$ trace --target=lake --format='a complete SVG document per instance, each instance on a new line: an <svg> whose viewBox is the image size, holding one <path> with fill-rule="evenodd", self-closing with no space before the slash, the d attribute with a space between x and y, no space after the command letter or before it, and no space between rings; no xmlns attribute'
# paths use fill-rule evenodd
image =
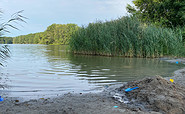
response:
<svg viewBox="0 0 185 114"><path fill-rule="evenodd" d="M13 44L8 46L11 51L11 58L8 58L4 64L6 66L1 68L1 75L0 84L5 87L0 91L1 96L18 97L29 99L36 98L49 97L53 97L70 92L75 93L100 92L107 86L130 81L134 80L138 80L144 77L159 75L164 76L172 76L174 71L183 67L183 65L179 64L170 63L156 59L131 58L115 57L96 56L78 55L74 55L65 50L69 48L66 46L45 45L23 44Z"/></svg>

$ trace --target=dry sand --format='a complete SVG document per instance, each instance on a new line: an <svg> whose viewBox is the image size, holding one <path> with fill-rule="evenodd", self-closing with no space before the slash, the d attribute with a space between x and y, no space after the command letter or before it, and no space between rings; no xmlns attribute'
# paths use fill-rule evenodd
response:
<svg viewBox="0 0 185 114"><path fill-rule="evenodd" d="M157 114L161 113L168 114L185 114L185 68L175 72L175 76L173 77L169 77L165 79L159 76L151 78L146 78L142 80L138 81L134 81L122 84L109 87L104 91L100 93L94 94L90 93L84 94L72 94L70 93L56 98L46 99L32 100L24 102L18 101L17 98L5 98L4 101L0 102L0 114ZM124 89L130 87L134 87L137 86L140 88L125 94ZM169 81L170 78L174 78L174 83ZM172 60L168 62L174 62L177 60ZM181 62L185 63L185 59L184 61L183 58ZM119 106L116 108L113 106Z"/></svg>

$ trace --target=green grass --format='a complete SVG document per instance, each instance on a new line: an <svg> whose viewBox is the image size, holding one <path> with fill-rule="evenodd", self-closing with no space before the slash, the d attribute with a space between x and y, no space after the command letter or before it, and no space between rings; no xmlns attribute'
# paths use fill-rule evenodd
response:
<svg viewBox="0 0 185 114"><path fill-rule="evenodd" d="M70 48L72 52L82 54L102 55L113 56L138 57L153 57L174 56L179 56L183 55L182 50L184 49L182 41L182 36L181 31L180 29L174 30L167 28L162 28L156 27L152 25L146 25L141 23L135 18L128 17L124 17L119 19L111 21L103 22L99 21L95 23L91 23L86 27L82 27L77 31L73 34L70 40Z"/></svg>

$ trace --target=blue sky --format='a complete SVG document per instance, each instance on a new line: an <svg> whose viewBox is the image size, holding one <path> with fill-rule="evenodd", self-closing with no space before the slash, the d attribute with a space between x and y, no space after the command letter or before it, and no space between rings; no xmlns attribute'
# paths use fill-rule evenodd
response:
<svg viewBox="0 0 185 114"><path fill-rule="evenodd" d="M11 14L21 10L25 10L24 11L22 15L30 19L26 20L27 24L22 23L23 27L19 26L20 31L10 29L11 33L6 33L5 36L14 36L23 35L31 33L42 32L50 25L54 23L61 24L74 23L80 25L78 26L85 25L86 25L91 22L95 22L97 20L103 20L101 21L115 19L122 16L127 15L126 8L127 4L132 4L132 0L0 0L0 9L4 12L2 21L5 21L11 18Z"/></svg>

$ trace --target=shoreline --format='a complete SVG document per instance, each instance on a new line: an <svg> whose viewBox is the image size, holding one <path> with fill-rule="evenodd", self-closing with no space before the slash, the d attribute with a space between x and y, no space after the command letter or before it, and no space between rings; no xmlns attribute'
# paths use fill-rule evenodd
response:
<svg viewBox="0 0 185 114"><path fill-rule="evenodd" d="M28 101L20 102L22 101L16 100L19 98L5 98L4 101L0 102L0 109L2 114L14 114L16 113L23 114L27 113L32 114L49 114L53 113L58 114L79 114L83 113L96 114L121 114L126 113L135 114L139 113L144 114L160 114L164 112L160 112L151 110L144 110L134 106L130 106L128 107L127 103L122 103L118 101L119 100L114 97L113 99L113 97L118 91L116 90L129 83L125 83L117 85L111 86L106 89L102 92L98 93L84 93L86 94L78 93L80 94L74 93L70 93L60 96L52 98L48 98L46 99L42 98ZM168 80L170 79L174 79L174 84L180 85L184 90L185 84L185 66L184 68L174 71L174 76L172 77L165 77L164 79ZM162 60L169 62L174 63L178 60L180 63L185 64L185 60L183 59L171 59L169 60ZM117 108L113 107L115 106L119 106Z"/></svg>
<svg viewBox="0 0 185 114"><path fill-rule="evenodd" d="M169 80L170 78L175 80L178 84L184 87L185 87L185 67L181 69L179 69L173 72L174 74L174 76L170 77L165 77L165 79ZM174 59L164 60L164 61L172 63L175 63L177 61L181 64L185 64L185 58L181 58L183 59Z"/></svg>

